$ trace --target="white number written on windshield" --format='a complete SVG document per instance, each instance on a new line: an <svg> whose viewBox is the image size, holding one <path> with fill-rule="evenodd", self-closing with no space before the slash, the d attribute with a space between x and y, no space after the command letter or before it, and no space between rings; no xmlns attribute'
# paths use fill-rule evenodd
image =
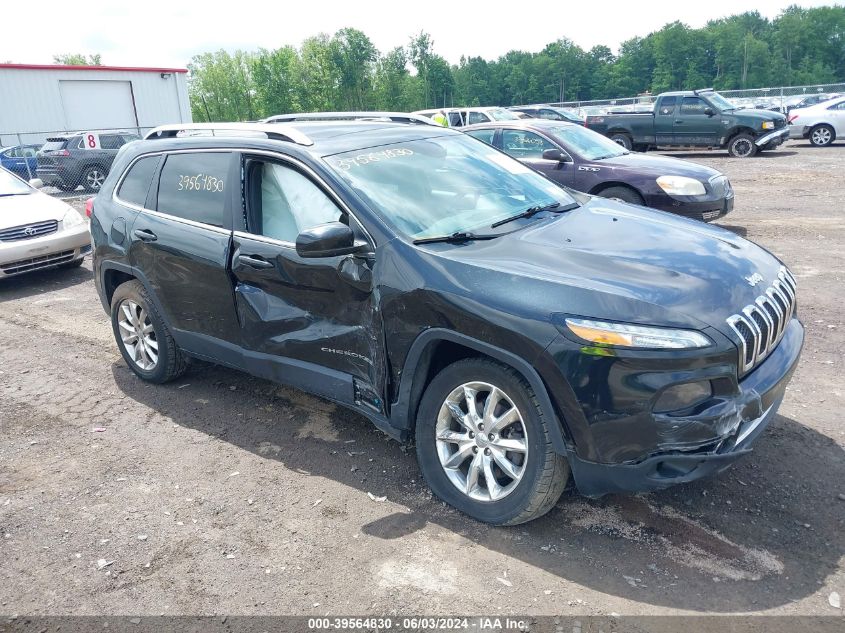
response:
<svg viewBox="0 0 845 633"><path fill-rule="evenodd" d="M413 155L413 151L406 148L397 148L357 155L353 157L338 159L336 163L337 167L344 170L348 170L352 168L382 161L392 159Z"/></svg>

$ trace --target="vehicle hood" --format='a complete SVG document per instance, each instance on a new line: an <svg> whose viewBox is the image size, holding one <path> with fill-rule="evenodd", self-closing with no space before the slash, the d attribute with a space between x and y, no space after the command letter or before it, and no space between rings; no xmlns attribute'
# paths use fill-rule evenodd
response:
<svg viewBox="0 0 845 633"><path fill-rule="evenodd" d="M762 122L765 121L769 121L786 120L787 117L783 114L774 111L762 109L744 109L730 112L738 117Z"/></svg>
<svg viewBox="0 0 845 633"><path fill-rule="evenodd" d="M482 287L490 303L508 304L516 311L532 310L537 319L559 313L646 324L705 329L707 325L727 333L726 319L755 300L776 277L782 263L764 249L724 229L674 215L593 196L585 206L548 219L538 219L535 224L492 240L436 245L438 256L450 260L441 267L463 286ZM765 280L753 288L747 279L758 272Z"/></svg>
<svg viewBox="0 0 845 633"><path fill-rule="evenodd" d="M689 177L705 182L715 176L723 175L718 170L695 163L677 158L632 152L628 154L613 158L596 161L589 161L593 165L600 168L622 169L644 175L653 175L655 178L662 175L673 175Z"/></svg>
<svg viewBox="0 0 845 633"><path fill-rule="evenodd" d="M0 230L32 223L50 220L60 221L71 207L60 200L40 192L35 192L29 195L7 196L0 196Z"/></svg>

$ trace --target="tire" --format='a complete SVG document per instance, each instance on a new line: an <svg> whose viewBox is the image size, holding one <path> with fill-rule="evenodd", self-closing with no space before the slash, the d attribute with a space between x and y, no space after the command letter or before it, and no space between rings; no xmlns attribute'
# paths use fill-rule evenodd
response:
<svg viewBox="0 0 845 633"><path fill-rule="evenodd" d="M813 127L809 134L810 143L814 146L819 147L826 147L833 143L835 139L835 130L829 124L821 124Z"/></svg>
<svg viewBox="0 0 845 633"><path fill-rule="evenodd" d="M548 429L556 420L545 419L536 396L526 381L514 370L485 359L470 358L456 362L442 370L431 382L424 394L418 412L415 431L417 456L423 476L436 496L473 518L494 525L516 525L540 517L549 511L559 499L569 478L570 468L565 458L554 451ZM474 394L475 417L470 416L466 393ZM489 422L497 417L505 419L497 431ZM495 397L492 409L484 416L484 404ZM505 442L511 447L521 447L526 451L502 449ZM488 433L492 430L496 437L490 442ZM509 474L499 464L508 464ZM512 416L504 416L508 411L516 411ZM478 474L471 478L470 469ZM487 422L487 431L481 432ZM495 483L491 486L488 477Z"/></svg>
<svg viewBox="0 0 845 633"><path fill-rule="evenodd" d="M111 305L111 317L113 332L118 346L125 361L132 371L146 382L163 383L173 380L183 374L187 367L186 361L156 309L143 285L138 280L132 280L123 283L115 290ZM132 331L137 332L139 324L153 329L146 335L144 343L138 351L130 352L123 338L125 333L130 341ZM153 361L153 345L157 346L157 355ZM132 348L137 351L140 341ZM131 321L130 314L134 314L135 318Z"/></svg>
<svg viewBox="0 0 845 633"><path fill-rule="evenodd" d="M87 192L96 193L99 191L108 173L108 171L97 165L94 165L86 169L82 177L82 185Z"/></svg>
<svg viewBox="0 0 845 633"><path fill-rule="evenodd" d="M633 143L632 138L629 134L625 133L613 133L609 138L614 142L622 146L627 150L631 151L633 147Z"/></svg>
<svg viewBox="0 0 845 633"><path fill-rule="evenodd" d="M613 186L600 191L598 195L602 197L640 206L645 206L644 200L640 194L631 188L623 186Z"/></svg>
<svg viewBox="0 0 845 633"><path fill-rule="evenodd" d="M728 151L730 156L737 158L749 158L757 154L758 149L754 142L754 137L746 133L742 133L732 137L728 144Z"/></svg>

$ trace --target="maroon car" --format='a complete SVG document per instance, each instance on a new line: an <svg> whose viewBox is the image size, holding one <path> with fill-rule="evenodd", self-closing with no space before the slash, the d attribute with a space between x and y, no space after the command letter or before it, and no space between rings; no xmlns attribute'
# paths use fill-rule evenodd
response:
<svg viewBox="0 0 845 633"><path fill-rule="evenodd" d="M734 194L728 178L717 170L681 159L631 152L603 136L577 124L537 119L494 122L465 127L463 131L508 154L559 183L576 190L670 212L700 220L711 221L723 216L733 209Z"/></svg>

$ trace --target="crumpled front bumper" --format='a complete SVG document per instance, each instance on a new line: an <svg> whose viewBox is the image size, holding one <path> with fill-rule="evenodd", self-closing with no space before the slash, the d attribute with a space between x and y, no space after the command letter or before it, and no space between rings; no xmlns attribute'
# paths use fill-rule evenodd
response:
<svg viewBox="0 0 845 633"><path fill-rule="evenodd" d="M783 128L763 135L755 140L755 144L760 148L770 147L771 148L777 147L789 138L790 132L788 127Z"/></svg>
<svg viewBox="0 0 845 633"><path fill-rule="evenodd" d="M741 391L734 400L734 422L731 434L707 446L691 450L666 450L647 456L638 461L612 464L591 462L580 458L574 454L568 455L573 476L580 493L591 498L615 492L644 492L658 490L677 484L690 482L721 472L743 456L751 452L751 445L775 416L799 359L804 337L803 327L797 319L792 319L785 336L771 355L740 382Z"/></svg>

